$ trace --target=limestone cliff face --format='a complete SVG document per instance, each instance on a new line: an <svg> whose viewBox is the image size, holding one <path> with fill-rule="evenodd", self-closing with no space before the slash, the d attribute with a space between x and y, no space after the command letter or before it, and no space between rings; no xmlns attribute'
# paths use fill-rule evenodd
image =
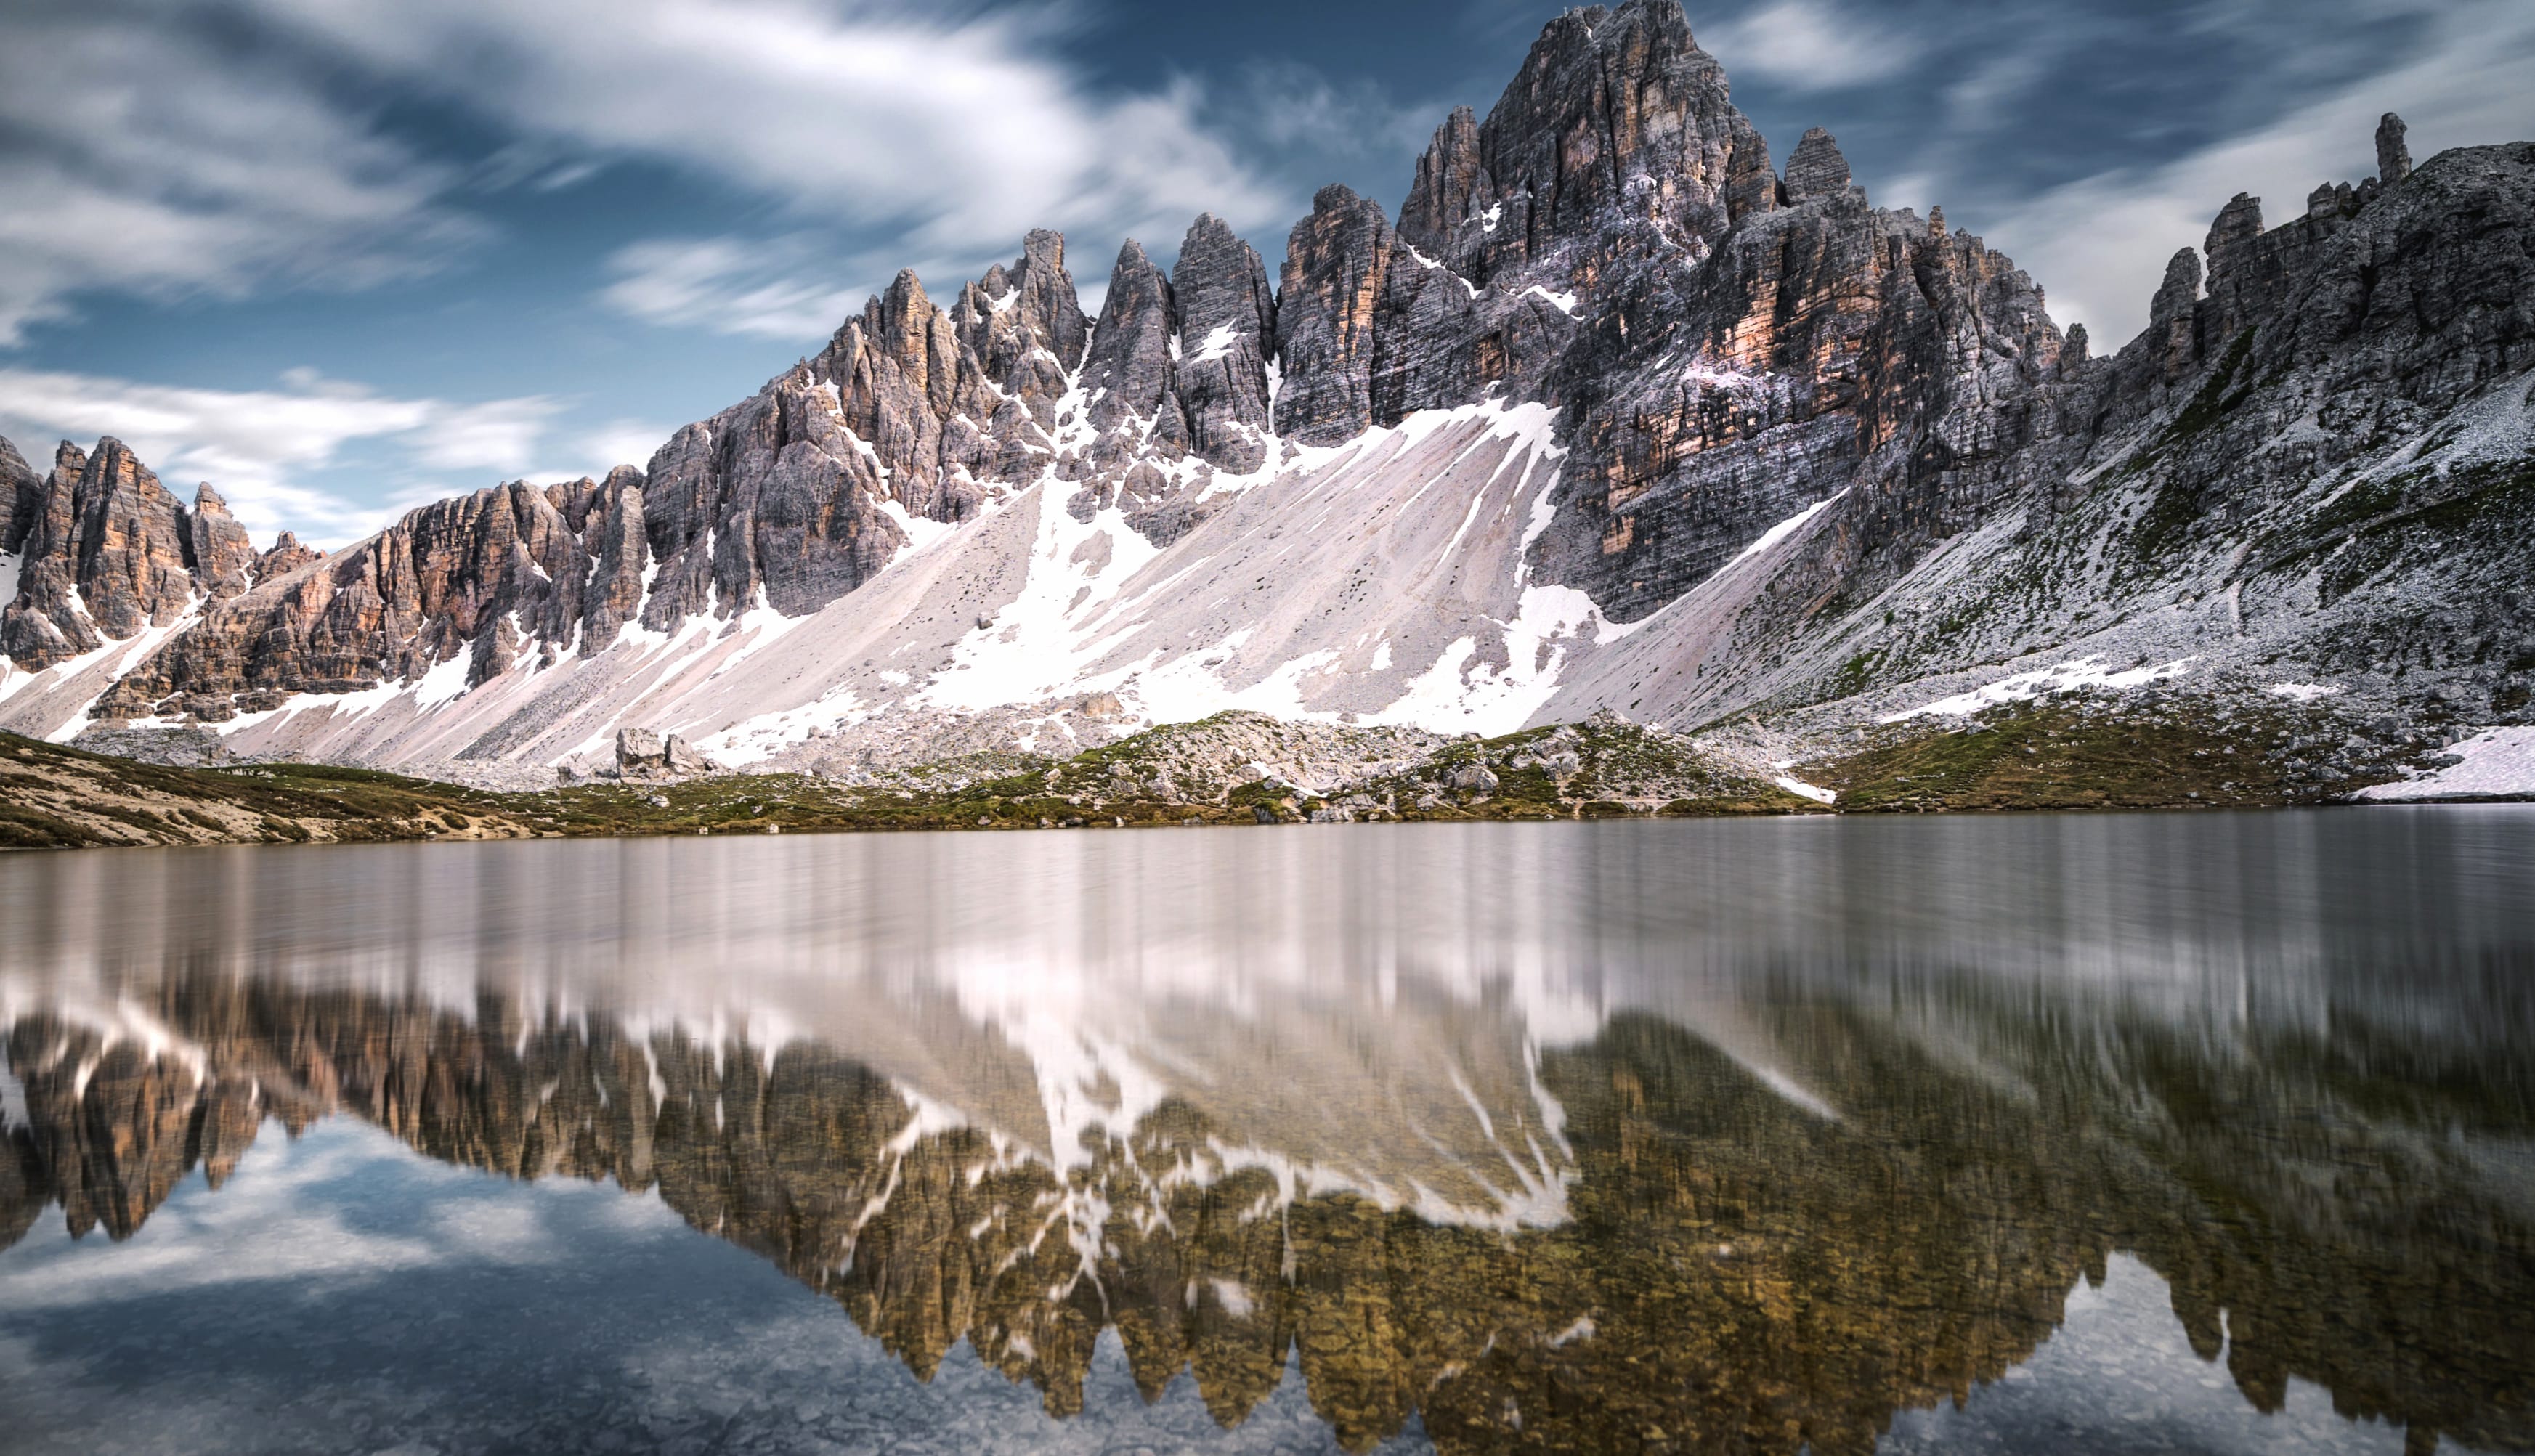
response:
<svg viewBox="0 0 2535 1456"><path fill-rule="evenodd" d="M64 441L49 477L37 480L13 447L0 454L0 493L11 500L7 515L0 517L0 543L20 558L18 593L0 609L0 653L22 669L40 669L154 627L170 627L201 597L231 597L245 588L253 555L245 534L212 487L201 487L191 510L165 489L124 443L107 436L89 454Z"/></svg>
<svg viewBox="0 0 2535 1456"><path fill-rule="evenodd" d="M1235 474L1252 472L1268 461L1270 424L1267 369L1276 338L1276 300L1260 254L1210 212L1198 217L1181 242L1170 285L1176 309L1174 390L1189 432L1188 452Z"/></svg>
<svg viewBox="0 0 2535 1456"><path fill-rule="evenodd" d="M32 470L16 447L5 439L0 439L0 557L18 554L42 509L43 479Z"/></svg>
<svg viewBox="0 0 2535 1456"><path fill-rule="evenodd" d="M1379 206L1336 184L1316 195L1312 214L1297 224L1289 240L1279 296L1277 351L1283 375L1275 413L1278 432L1304 445L1327 445L1352 438L1376 423L1372 392L1377 317L1392 259L1394 236Z"/></svg>

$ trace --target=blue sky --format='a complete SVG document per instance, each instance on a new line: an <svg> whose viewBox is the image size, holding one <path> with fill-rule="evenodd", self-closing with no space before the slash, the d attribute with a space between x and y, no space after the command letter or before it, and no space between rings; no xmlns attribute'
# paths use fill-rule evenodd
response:
<svg viewBox="0 0 2535 1456"><path fill-rule="evenodd" d="M40 462L56 439L121 435L175 486L212 479L260 537L278 526L340 544L420 501L513 477L565 478L643 458L674 428L752 393L907 265L945 295L1042 224L1065 229L1076 278L1095 297L1126 235L1166 263L1197 212L1224 214L1273 262L1316 187L1341 180L1396 209L1426 139L1453 104L1490 105L1556 6L1489 0L1228 5L906 3L897 0L13 0L0 19L0 430ZM1781 162L1807 125L1830 126L1875 202L1946 211L2035 274L2062 322L2083 321L2108 345L2134 333L2165 260L2240 189L2285 219L2315 183L2369 175L2376 115L2403 111L2416 152L2535 136L2535 5L2523 0L1718 0L1688 11Z"/></svg>

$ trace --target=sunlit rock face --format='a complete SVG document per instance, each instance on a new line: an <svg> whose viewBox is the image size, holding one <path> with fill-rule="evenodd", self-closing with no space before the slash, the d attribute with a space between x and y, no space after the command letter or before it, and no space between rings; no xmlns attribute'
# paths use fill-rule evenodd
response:
<svg viewBox="0 0 2535 1456"><path fill-rule="evenodd" d="M1124 836L1053 859L1027 839L937 859L935 840L524 846L306 855L278 880L226 856L61 857L0 884L13 935L0 960L9 1087L0 1226L13 1241L45 1217L128 1238L198 1166L217 1184L264 1126L353 1117L436 1159L511 1179L613 1181L818 1289L922 1376L960 1343L1068 1413L1105 1330L1148 1392L1188 1371L1218 1421L1237 1423L1297 1364L1315 1409L1356 1449L1416 1420L1447 1450L1623 1449L1657 1439L1712 1451L1868 1450L1895 1417L2001 1378L2053 1334L2071 1290L2127 1254L2166 1279L2182 1331L2260 1410L2310 1380L2346 1412L2499 1449L2535 1437L2515 1324L2529 1300L2535 1214L2509 1169L2535 1119L2523 1090L2524 1002L2488 974L2523 960L2523 930L2503 900L2456 891L2425 929L2382 920L2388 884L2490 880L2472 846L2380 844L2384 859L2329 853L2330 826L2268 820L2210 861L2175 820L2141 817L2079 835L2052 823L1893 825L1888 836L1796 839L1695 825L1624 876L1592 854L1462 856L1448 839L1309 852L1275 836ZM149 921L98 912L130 896L169 907Z"/></svg>

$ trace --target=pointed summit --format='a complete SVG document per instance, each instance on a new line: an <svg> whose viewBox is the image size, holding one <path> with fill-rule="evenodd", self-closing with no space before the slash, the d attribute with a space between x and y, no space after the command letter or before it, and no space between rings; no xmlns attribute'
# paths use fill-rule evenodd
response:
<svg viewBox="0 0 2535 1456"><path fill-rule="evenodd" d="M1186 447L1186 431L1171 392L1175 320L1171 286L1136 240L1128 239L1121 248L1083 364L1081 387L1090 400L1090 420L1104 431L1133 416L1145 422L1153 444L1169 446L1168 456L1176 458Z"/></svg>
<svg viewBox="0 0 2535 1456"><path fill-rule="evenodd" d="M1268 426L1266 358L1274 338L1274 299L1261 256L1211 213L1199 216L1183 239L1171 280L1181 348L1175 365L1176 387L1187 421L1192 452L1225 469L1246 474L1264 463Z"/></svg>
<svg viewBox="0 0 2535 1456"><path fill-rule="evenodd" d="M1790 202L1796 204L1843 193L1851 183L1849 168L1831 134L1822 127L1814 127L1806 132L1791 156L1785 173L1785 191Z"/></svg>

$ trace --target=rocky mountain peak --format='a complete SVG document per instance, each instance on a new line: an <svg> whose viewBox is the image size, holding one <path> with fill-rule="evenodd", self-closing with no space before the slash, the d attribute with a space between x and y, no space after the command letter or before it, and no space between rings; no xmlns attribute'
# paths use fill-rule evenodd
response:
<svg viewBox="0 0 2535 1456"><path fill-rule="evenodd" d="M287 575L302 567L325 558L326 552L303 544L292 531L285 530L278 533L273 546L259 556L250 571L250 583L257 585Z"/></svg>
<svg viewBox="0 0 2535 1456"><path fill-rule="evenodd" d="M1393 232L1380 206L1334 183L1316 194L1312 212L1290 233L1277 303L1277 351L1284 379L1276 404L1276 433L1307 445L1333 444L1357 435L1375 423L1372 395L1375 319L1393 252Z"/></svg>
<svg viewBox="0 0 2535 1456"><path fill-rule="evenodd" d="M0 438L0 556L15 556L22 548L42 508L42 479L36 474L14 445Z"/></svg>
<svg viewBox="0 0 2535 1456"><path fill-rule="evenodd" d="M52 475L42 486L23 535L18 596L0 614L0 653L22 667L43 667L152 627L171 625L195 598L191 541L185 510L120 440L105 436L91 455L64 441L57 451Z"/></svg>
<svg viewBox="0 0 2535 1456"><path fill-rule="evenodd" d="M246 531L230 513L224 500L209 482L199 484L194 501L185 520L189 564L208 594L217 600L235 596L251 587L258 557Z"/></svg>
<svg viewBox="0 0 2535 1456"><path fill-rule="evenodd" d="M1075 286L1066 267L1063 234L1049 229L1033 229L1025 235L1022 254L1012 273L1020 321L1069 369L1080 366L1092 322L1082 313Z"/></svg>
<svg viewBox="0 0 2535 1456"><path fill-rule="evenodd" d="M1714 58L1697 46L1678 0L1632 0L1614 10L1572 10L1546 25L1517 73L1482 123L1458 111L1435 134L1400 212L1400 235L1475 285L1577 250L1630 246L1624 222L1686 241L1711 242L1735 216L1775 207L1778 182L1763 139L1732 104L1723 73ZM1575 257L1561 271L1570 277L1592 261Z"/></svg>
<svg viewBox="0 0 2535 1456"><path fill-rule="evenodd" d="M1824 128L1816 127L1807 131L1789 159L1784 180L1785 193L1791 203L1799 204L1844 192L1850 183L1850 169L1830 133Z"/></svg>
<svg viewBox="0 0 2535 1456"><path fill-rule="evenodd" d="M1269 419L1267 363L1275 338L1275 298L1261 256L1218 217L1206 212L1195 220L1183 239L1170 281L1179 339L1174 376L1191 453L1225 470L1248 474L1266 462Z"/></svg>
<svg viewBox="0 0 2535 1456"><path fill-rule="evenodd" d="M1447 254L1459 227L1479 211L1475 202L1490 192L1481 155L1477 119L1470 106L1455 107L1420 157L1408 198L1403 202L1397 225L1399 235L1421 249L1435 255Z"/></svg>
<svg viewBox="0 0 2535 1456"><path fill-rule="evenodd" d="M1170 283L1136 241L1128 238L1118 254L1101 313L1092 331L1080 381L1093 426L1105 433L1094 458L1104 464L1121 463L1147 446L1160 459L1177 459L1187 452L1188 430L1172 389L1177 329Z"/></svg>

